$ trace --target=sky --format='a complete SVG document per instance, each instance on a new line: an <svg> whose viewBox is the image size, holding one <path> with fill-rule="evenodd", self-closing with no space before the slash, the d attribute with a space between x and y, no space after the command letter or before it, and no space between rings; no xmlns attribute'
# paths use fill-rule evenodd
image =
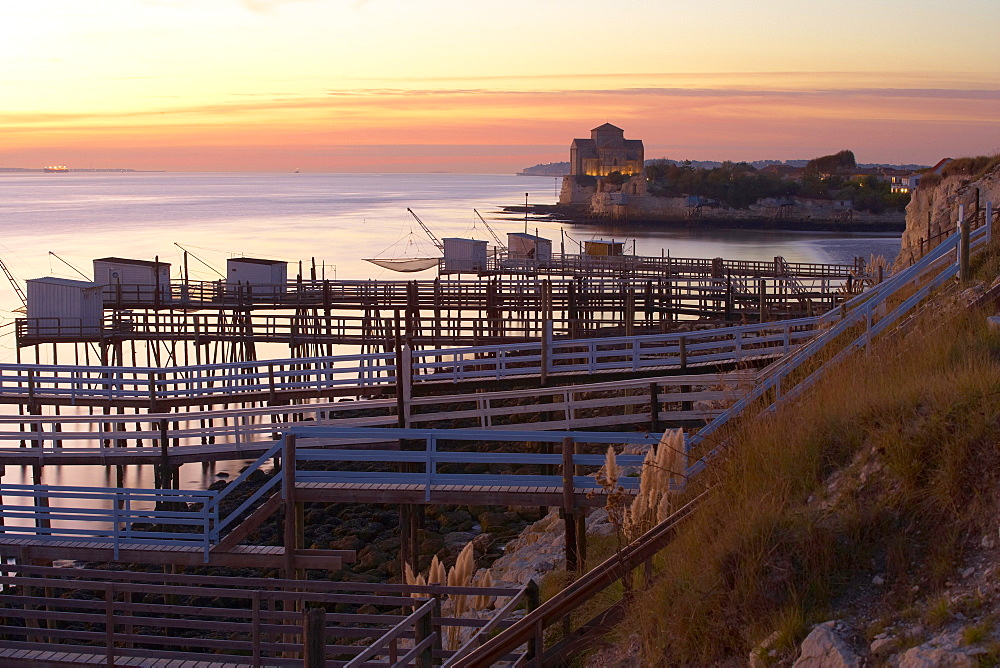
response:
<svg viewBox="0 0 1000 668"><path fill-rule="evenodd" d="M1000 0L810 0L615 0L73 0L12 1L4 4L0 33L0 167L125 168L176 171L439 172L510 173L533 164L568 160L569 142L608 121L624 129L626 138L644 140L646 158L713 160L806 159L850 148L861 162L934 164L939 158L1000 152Z"/></svg>

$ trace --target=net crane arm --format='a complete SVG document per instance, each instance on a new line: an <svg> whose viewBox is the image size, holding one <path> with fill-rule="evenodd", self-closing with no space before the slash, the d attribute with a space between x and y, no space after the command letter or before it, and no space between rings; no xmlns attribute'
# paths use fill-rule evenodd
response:
<svg viewBox="0 0 1000 668"><path fill-rule="evenodd" d="M409 208L406 209L413 217L438 249L443 252L444 248L443 244L415 213Z"/></svg>
<svg viewBox="0 0 1000 668"><path fill-rule="evenodd" d="M77 273L86 281L91 281L92 279L85 274L76 267L63 258L58 255L52 251L48 251L48 254L54 257Z"/></svg>
<svg viewBox="0 0 1000 668"><path fill-rule="evenodd" d="M13 288L15 292L25 308L27 307L27 300L25 294L8 269L5 263L0 258L0 267Z"/></svg>
<svg viewBox="0 0 1000 668"><path fill-rule="evenodd" d="M478 211L479 210L474 209L475 213L483 223L494 239L497 245L501 250L506 251L508 247L501 240L495 231Z"/></svg>

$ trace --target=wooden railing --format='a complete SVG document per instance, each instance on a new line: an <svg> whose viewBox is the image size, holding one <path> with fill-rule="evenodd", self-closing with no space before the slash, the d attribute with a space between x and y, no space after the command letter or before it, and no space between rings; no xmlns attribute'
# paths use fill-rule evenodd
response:
<svg viewBox="0 0 1000 668"><path fill-rule="evenodd" d="M540 341L513 344L407 351L412 371L406 380L414 383L457 382L564 374L646 370L672 367L680 370L714 364L737 364L756 356L784 354L814 335L820 318L814 317L766 323L665 334L566 340L555 340L548 334ZM169 367L125 367L15 364L0 364L0 397L7 395L43 403L48 399L83 400L129 400L145 402L155 410L156 403L183 398L195 403L226 398L237 400L239 395L299 391L320 393L336 389L394 387L398 381L396 353L361 354Z"/></svg>
<svg viewBox="0 0 1000 668"><path fill-rule="evenodd" d="M295 462L325 462L324 470L295 469L293 482L408 484L423 485L428 496L433 485L484 485L561 487L570 483L574 489L598 489L593 476L569 474L524 474L465 472L438 473L439 466L479 469L484 466L530 465L553 468L566 465L563 455L531 452L511 444L563 443L568 439L577 444L656 444L659 434L640 433L565 431L502 431L450 429L440 430L351 428L293 426L220 492L204 491L0 484L0 532L4 537L80 541L110 545L117 555L122 545L197 545L203 547L207 563L211 546L219 542L233 523L267 494L283 493L282 476L271 476L266 483L251 491L243 502L220 519L222 504L246 483L251 476L276 457L288 462L288 438L296 436L298 453L290 459ZM473 443L499 440L507 447L487 452L438 448L439 441ZM409 443L424 442L424 449L351 449L350 443L395 443L402 439ZM605 462L603 448L594 453L572 452L571 465L597 468ZM335 467L337 463L361 462L383 463L388 470L367 472ZM618 462L623 466L641 466L642 455L622 455ZM408 463L424 470L411 473L394 471L394 464ZM627 490L637 489L639 478L622 478L620 484ZM10 503L12 499L29 499L29 504ZM338 449L326 449L333 445L346 446Z"/></svg>
<svg viewBox="0 0 1000 668"><path fill-rule="evenodd" d="M108 308L155 308L236 305L291 307L324 304L365 304L382 308L405 307L415 297L423 303L435 303L443 307L469 307L475 304L485 305L487 297L506 294L508 299L531 298L531 294L542 294L542 282L548 282L553 297L558 300L574 279L500 278L488 282L458 279L409 281L333 280L302 279L274 285L237 283L222 281L173 281L168 285L111 284L104 287L104 301ZM594 289L614 282L616 290L641 289L649 279L663 278L682 286L685 279L733 276L774 277L786 274L799 278L845 279L856 266L843 264L786 262L782 257L771 261L734 260L719 258L701 258L565 255L555 254L550 260L505 257L490 258L483 273L551 275L576 274L586 277L574 283Z"/></svg>
<svg viewBox="0 0 1000 668"><path fill-rule="evenodd" d="M428 666L439 660L449 660L454 652L442 646L441 638L449 629L503 629L511 624L512 606L499 604L503 600L526 601L526 588L422 586L168 574L0 564L0 664L9 665L48 661L62 665L132 665L174 662L170 665L218 664L255 666L317 666L372 665L370 661L379 656L397 666ZM498 598L497 611L488 619L460 619L440 616L440 598L457 595L484 595ZM368 613L334 611L346 605L371 609Z"/></svg>
<svg viewBox="0 0 1000 668"><path fill-rule="evenodd" d="M295 436L297 445L308 446L313 438L326 443L368 441L380 438L400 439L412 444L423 442L423 449L392 450L314 449L301 450L295 457L297 462L324 462L320 469L304 469L295 471L295 481L306 483L353 483L406 484L423 486L428 499L432 487L452 485L561 488L568 483L573 489L596 490L602 488L592 475L575 475L576 466L591 467L592 472L604 464L607 444L655 445L662 434L651 433L532 431L505 431L502 435L501 450L481 451L464 447L460 450L439 448L440 442L460 442L463 446L483 442L497 442L499 434L486 430L446 429L437 430L403 429L332 428L297 426L288 430L282 437ZM575 467L556 474L539 474L461 472L439 473L438 468L448 464L453 469L471 468L477 471L484 466L503 465L546 467ZM602 445L596 453L571 452L568 464L561 453L549 454L523 451L512 444L563 443L568 438L577 446ZM359 461L414 465L424 470L414 472L337 470L335 464ZM622 455L617 458L621 467L640 467L645 455ZM618 484L628 491L636 491L639 485L639 477L622 477Z"/></svg>
<svg viewBox="0 0 1000 668"><path fill-rule="evenodd" d="M776 276L780 270L775 261L730 260L719 258L686 258L624 255L618 256L597 256L578 254L557 254L548 259L516 258L505 255L489 258L481 273L556 275L583 273L589 275L612 274L647 278L659 276L686 275L722 276L727 274L746 276ZM854 265L811 263L790 263L784 263L795 276L839 278L846 277ZM439 264L439 270L442 274L451 273L473 273L477 272L448 270L447 264L443 259Z"/></svg>
<svg viewBox="0 0 1000 668"><path fill-rule="evenodd" d="M145 545L150 546L193 545L203 549L206 563L218 519L218 506L212 503L217 494L213 491L184 491L165 489L100 488L45 485L0 484L0 535L4 539L29 538L44 541L71 541L111 545L116 560L120 550L126 546Z"/></svg>
<svg viewBox="0 0 1000 668"><path fill-rule="evenodd" d="M798 279L795 292L789 289L790 277L756 278L753 295L734 289L731 279L717 278L671 280L662 284L649 281L633 284L620 280L570 282L566 293L537 290L507 294L489 293L456 299L454 305L441 294L400 304L340 304L259 312L248 306L189 313L182 305L170 310L142 309L118 310L102 318L87 319L54 317L17 319L15 328L19 345L82 341L246 341L287 344L292 346L367 343L379 346L391 341L397 332L416 342L433 346L445 342L474 345L501 340L516 341L537 340L546 322L556 337L579 338L589 332L660 329L664 321L684 317L723 319L727 321L773 319L800 312L809 304L816 311L835 306L842 297L841 281L828 279Z"/></svg>
<svg viewBox="0 0 1000 668"><path fill-rule="evenodd" d="M735 401L753 384L753 372L693 374L520 390L436 395L410 398L304 404L175 413L127 413L79 415L0 415L0 464L115 464L201 461L254 457L273 446L276 434L300 423L350 427L432 427L447 424L457 427L503 430L531 429L566 430L633 427L656 430L664 426L705 422L721 412L723 404Z"/></svg>
<svg viewBox="0 0 1000 668"><path fill-rule="evenodd" d="M640 567L649 579L651 572L649 566L654 556L673 539L677 526L695 510L707 492L693 499L658 525L588 572L517 621L504 631L450 664L456 668L472 668L492 665L511 652L522 652L521 665L557 665L573 652L575 641L596 629L606 630L621 620L624 601L619 600L603 608L590 619L578 624L575 630L554 646L546 648L546 631L551 627L566 624L569 617L611 586L625 580L625 602L632 592L632 573Z"/></svg>
<svg viewBox="0 0 1000 668"><path fill-rule="evenodd" d="M714 434L732 419L740 415L770 392L773 399L763 412L773 412L780 403L799 395L814 384L829 367L872 340L919 306L932 292L958 276L962 265L962 233L954 235L916 263L823 317L824 331L812 341L774 364L762 374L762 382L705 427L686 439L688 454L696 446L706 447L707 451L697 460L689 463L686 472L688 478L705 470L709 464L730 442L715 440ZM490 665L499 657L527 646L521 665L547 665L564 662L586 645L591 636L607 630L621 619L623 608L629 601L634 572L641 567L646 576L647 586L654 575L651 566L653 556L670 543L677 528L712 491L710 487L623 550L581 577L513 625L455 663L463 667ZM832 358L791 388L782 386L782 381L851 328L864 323L864 332L841 347ZM623 583L624 597L605 607L590 619L572 625L570 616L611 585L619 581ZM992 221L987 218L986 225L968 233L968 248L974 249L985 244L992 236ZM571 630L555 645L545 648L546 630L558 625ZM914 293L900 300L899 294L915 283L918 287Z"/></svg>

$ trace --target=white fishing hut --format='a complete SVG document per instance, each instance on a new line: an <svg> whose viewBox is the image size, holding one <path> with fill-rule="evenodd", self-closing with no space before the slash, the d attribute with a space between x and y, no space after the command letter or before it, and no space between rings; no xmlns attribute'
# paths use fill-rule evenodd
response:
<svg viewBox="0 0 1000 668"><path fill-rule="evenodd" d="M30 335L60 335L100 334L103 315L103 285L99 283L52 277L45 277L26 280L26 288L28 330Z"/></svg>
<svg viewBox="0 0 1000 668"><path fill-rule="evenodd" d="M93 260L95 282L105 286L104 298L109 301L116 301L120 298L127 301L149 304L166 302L170 300L170 263L155 261L112 257Z"/></svg>
<svg viewBox="0 0 1000 668"><path fill-rule="evenodd" d="M512 232L507 234L508 240L508 247L507 258L512 259L527 259L541 261L549 261L552 257L552 241L542 237L525 233Z"/></svg>
<svg viewBox="0 0 1000 668"><path fill-rule="evenodd" d="M488 248L486 240L481 240L458 238L444 238L442 242L444 247L444 272L449 273L472 273L485 271L487 267Z"/></svg>
<svg viewBox="0 0 1000 668"><path fill-rule="evenodd" d="M278 294L284 294L286 290L287 278L287 261L243 257L227 259L227 287L233 288L241 285L258 286L269 286L268 292Z"/></svg>
<svg viewBox="0 0 1000 668"><path fill-rule="evenodd" d="M589 240L584 242L584 254L590 256L623 256L624 242L601 240Z"/></svg>

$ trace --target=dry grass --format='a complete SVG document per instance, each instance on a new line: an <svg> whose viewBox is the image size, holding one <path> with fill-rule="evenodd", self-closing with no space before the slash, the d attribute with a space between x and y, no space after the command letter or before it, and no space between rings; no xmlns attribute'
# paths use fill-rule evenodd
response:
<svg viewBox="0 0 1000 668"><path fill-rule="evenodd" d="M942 170L942 175L946 177L954 175L961 175L976 179L983 175L1000 164L1000 154L978 156L959 158L946 165Z"/></svg>
<svg viewBox="0 0 1000 668"><path fill-rule="evenodd" d="M431 562L427 575L415 574L409 564L404 565L404 583L411 585L445 585L453 587L462 587L475 586L487 588L492 586L491 576L488 570L474 581L473 577L476 571L473 543L469 541L458 555L454 567L449 570L435 555ZM451 615L460 618L468 611L482 610L492 605L494 597L483 595L450 594L449 599L453 605ZM449 626L446 632L448 649L457 649L461 640L459 627ZM426 594L414 593L410 595L415 598L424 598Z"/></svg>
<svg viewBox="0 0 1000 668"><path fill-rule="evenodd" d="M940 585L962 557L963 537L991 518L1000 459L994 442L1000 408L1000 338L986 330L981 313L938 314L926 314L908 334L875 342L869 355L862 352L833 370L803 399L767 418L733 425L735 446L691 487L713 484L717 489L659 558L660 581L638 601L628 625L641 628L645 661L652 664L707 664L735 657L745 658L756 643L778 631L777 646L791 646L811 624L822 620L860 578L884 573L887 581L881 605L904 607L912 597L912 585L918 578L931 586ZM978 262L981 272L991 272L1000 261L994 256Z"/></svg>

